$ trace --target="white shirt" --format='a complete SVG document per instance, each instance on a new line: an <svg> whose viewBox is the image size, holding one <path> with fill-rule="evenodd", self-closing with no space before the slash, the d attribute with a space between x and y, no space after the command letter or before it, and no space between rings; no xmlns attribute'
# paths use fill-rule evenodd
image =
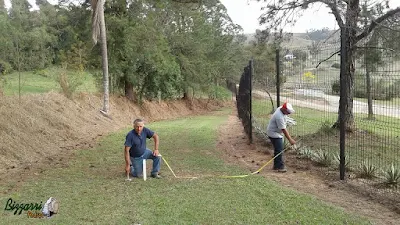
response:
<svg viewBox="0 0 400 225"><path fill-rule="evenodd" d="M271 118L267 127L267 135L272 138L283 138L282 131L282 129L286 129L286 125L287 123L286 118L287 116L282 113L281 108L280 106L274 113Z"/></svg>

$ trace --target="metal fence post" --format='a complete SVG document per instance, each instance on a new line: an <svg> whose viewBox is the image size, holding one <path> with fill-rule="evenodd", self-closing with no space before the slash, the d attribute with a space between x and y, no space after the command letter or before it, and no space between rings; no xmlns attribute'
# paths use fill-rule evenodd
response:
<svg viewBox="0 0 400 225"><path fill-rule="evenodd" d="M280 71L280 52L279 48L276 48L276 60L275 58L276 66L276 90L277 94L276 95L277 107L279 107L280 103Z"/></svg>
<svg viewBox="0 0 400 225"><path fill-rule="evenodd" d="M252 133L252 79L254 71L253 59L252 58L249 62L249 109L248 107L249 113L249 129L248 133L249 137L249 142L251 143L253 142Z"/></svg>

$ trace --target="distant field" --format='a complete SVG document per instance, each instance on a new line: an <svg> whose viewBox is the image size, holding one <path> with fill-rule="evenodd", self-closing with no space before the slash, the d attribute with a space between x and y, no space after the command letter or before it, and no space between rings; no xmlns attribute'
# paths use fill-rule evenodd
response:
<svg viewBox="0 0 400 225"><path fill-rule="evenodd" d="M22 73L15 72L11 74L6 75L2 77L2 82L1 86L4 94L9 96L14 95L18 95L20 91L22 95L26 94L35 93L43 93L51 91L61 91L60 85L57 80L58 76L64 71L60 69L56 68L51 68L37 72L20 72ZM74 74L74 73L70 71L67 73L82 84L78 86L77 91L87 92L92 93L97 91L94 78L92 74L87 72L83 72L78 74Z"/></svg>

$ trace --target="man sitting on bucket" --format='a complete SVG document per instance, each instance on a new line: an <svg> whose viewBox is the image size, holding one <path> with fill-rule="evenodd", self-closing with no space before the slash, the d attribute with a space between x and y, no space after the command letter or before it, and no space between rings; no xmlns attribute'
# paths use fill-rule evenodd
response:
<svg viewBox="0 0 400 225"><path fill-rule="evenodd" d="M272 116L267 127L267 135L271 141L274 147L274 164L273 169L279 172L286 172L287 170L285 167L283 160L283 149L284 145L283 134L287 138L291 145L294 145L296 142L290 135L287 129L287 115L294 113L295 111L290 103L285 103L277 109Z"/></svg>
<svg viewBox="0 0 400 225"><path fill-rule="evenodd" d="M151 172L151 177L156 178L162 178L158 174L160 170L161 156L158 150L159 142L159 138L157 134L148 128L144 127L144 121L141 119L136 119L133 123L134 129L129 132L126 136L125 147L124 149L125 153L125 159L126 165L125 169L127 178L130 172L134 177L143 176L143 163L143 159L153 159L153 168ZM146 140L151 138L155 139L154 140L154 152L146 148Z"/></svg>

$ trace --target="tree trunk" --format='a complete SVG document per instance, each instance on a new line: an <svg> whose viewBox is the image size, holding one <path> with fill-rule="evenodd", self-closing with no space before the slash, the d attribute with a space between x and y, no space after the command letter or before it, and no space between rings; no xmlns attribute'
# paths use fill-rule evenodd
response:
<svg viewBox="0 0 400 225"><path fill-rule="evenodd" d="M133 90L133 84L125 79L125 95L130 101L134 101L135 100L135 96Z"/></svg>
<svg viewBox="0 0 400 225"><path fill-rule="evenodd" d="M356 36L356 31L357 23L359 12L359 0L352 0L348 5L345 22L345 27L341 27L341 59L340 82L340 99L338 120L334 126L339 128L341 119L343 119L343 123L346 131L354 131L355 127L353 111L354 83L355 66Z"/></svg>
<svg viewBox="0 0 400 225"><path fill-rule="evenodd" d="M188 90L186 87L185 90L183 94L183 98L181 99L188 100L189 98Z"/></svg>
<svg viewBox="0 0 400 225"><path fill-rule="evenodd" d="M0 13L6 13L7 12L5 6L5 1L4 0L0 0Z"/></svg>
<svg viewBox="0 0 400 225"><path fill-rule="evenodd" d="M107 42L106 34L106 30L104 14L104 2L99 2L100 4L99 20L100 24L100 36L101 48L102 60L103 80L104 98L103 107L102 111L106 113L110 112L109 111L109 82L108 63Z"/></svg>

